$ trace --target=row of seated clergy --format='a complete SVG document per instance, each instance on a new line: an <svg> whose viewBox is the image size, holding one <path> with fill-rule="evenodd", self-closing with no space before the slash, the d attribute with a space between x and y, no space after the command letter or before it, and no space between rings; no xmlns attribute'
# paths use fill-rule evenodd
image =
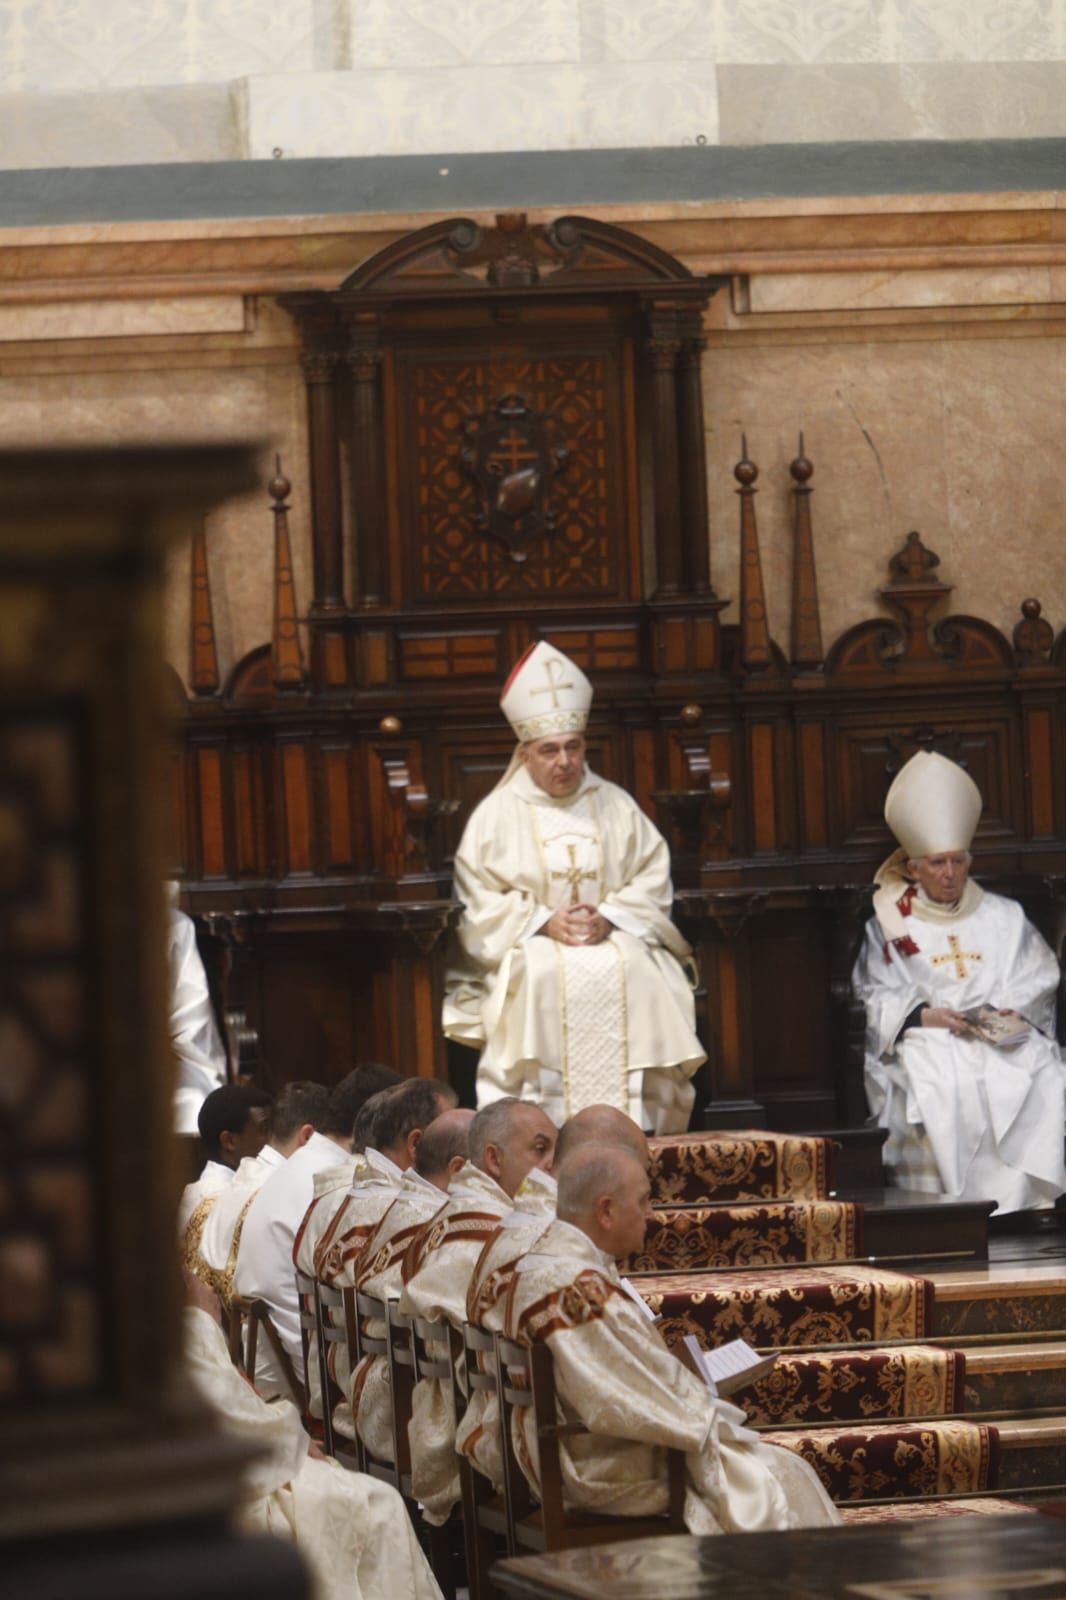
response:
<svg viewBox="0 0 1066 1600"><path fill-rule="evenodd" d="M422 1551L402 1498L392 1487L323 1457L304 1429L295 1407L283 1399L266 1403L233 1367L218 1319L218 1303L212 1291L192 1274L186 1271L187 1301L184 1330L185 1370L202 1397L217 1410L221 1427L256 1447L257 1455L245 1471L238 1516L243 1528L294 1542L312 1574L316 1600L441 1600L440 1591Z"/></svg>
<svg viewBox="0 0 1066 1600"><path fill-rule="evenodd" d="M389 1068L372 1065L356 1068L331 1090L322 1123L300 1147L262 1183L244 1217L233 1274L233 1290L242 1298L264 1301L281 1342L298 1371L303 1363L299 1307L293 1270L293 1249L298 1231L315 1194L316 1180L333 1169L350 1172L353 1129L357 1115L371 1095L403 1080ZM285 1380L269 1349L260 1348L255 1379L257 1389L266 1396L285 1392Z"/></svg>
<svg viewBox="0 0 1066 1600"><path fill-rule="evenodd" d="M454 1091L436 1080L412 1078L370 1097L358 1113L353 1130L353 1154L350 1160L318 1175L314 1197L297 1228L291 1252L290 1271L337 1289L353 1285L365 1242L405 1187L407 1195L421 1188L423 1181L413 1169L414 1157L425 1130L443 1114L457 1115ZM311 1416L321 1417L323 1405L316 1339L312 1339L307 1362ZM346 1345L332 1345L328 1352L331 1380L345 1392L351 1384ZM346 1411L333 1420L339 1431L350 1437L353 1429ZM443 1198L441 1190L432 1186L432 1196L439 1207Z"/></svg>
<svg viewBox="0 0 1066 1600"><path fill-rule="evenodd" d="M327 1118L330 1094L324 1085L311 1081L297 1081L285 1085L271 1109L268 1138L257 1156L246 1156L237 1168L231 1183L215 1196L199 1227L191 1225L186 1231L183 1249L185 1264L214 1289L228 1305L234 1294L233 1281L244 1221L259 1189L295 1152L303 1147Z"/></svg>
<svg viewBox="0 0 1066 1600"><path fill-rule="evenodd" d="M206 1096L199 1110L197 1126L207 1159L197 1179L185 1186L178 1205L178 1236L184 1248L191 1224L196 1237L213 1203L233 1182L237 1171L245 1159L258 1157L267 1143L274 1100L270 1093L253 1085L232 1084L219 1087Z"/></svg>

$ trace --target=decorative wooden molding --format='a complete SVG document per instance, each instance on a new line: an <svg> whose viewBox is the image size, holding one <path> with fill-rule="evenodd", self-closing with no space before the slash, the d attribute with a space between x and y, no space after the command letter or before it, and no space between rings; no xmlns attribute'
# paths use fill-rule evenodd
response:
<svg viewBox="0 0 1066 1600"><path fill-rule="evenodd" d="M789 466L793 482L791 649L791 664L798 673L820 672L824 662L811 517L811 493L810 480L814 469L804 450L804 438L800 433L798 455Z"/></svg>
<svg viewBox="0 0 1066 1600"><path fill-rule="evenodd" d="M206 512L196 522L192 537L190 572L190 603L189 638L190 682L195 695L202 698L217 694L220 683L206 542Z"/></svg>
<svg viewBox="0 0 1066 1600"><path fill-rule="evenodd" d="M298 612L292 562L287 499L291 491L291 482L282 474L280 458L275 456L276 474L268 486L273 503L274 533L274 613L271 654L273 683L279 694L302 692L307 687L307 677L298 624Z"/></svg>
<svg viewBox="0 0 1066 1600"><path fill-rule="evenodd" d="M1022 602L1021 608L1022 618L1014 627L1012 637L1016 658L1019 666L1030 667L1044 666L1050 663L1054 636L1052 627L1042 616L1042 606L1037 598L1029 598Z"/></svg>
<svg viewBox="0 0 1066 1600"><path fill-rule="evenodd" d="M754 501L758 468L748 457L746 436L742 434L742 457L733 470L740 488L736 491L740 498L740 623L741 637L740 662L745 673L762 673L771 666L772 648L767 617L757 522Z"/></svg>

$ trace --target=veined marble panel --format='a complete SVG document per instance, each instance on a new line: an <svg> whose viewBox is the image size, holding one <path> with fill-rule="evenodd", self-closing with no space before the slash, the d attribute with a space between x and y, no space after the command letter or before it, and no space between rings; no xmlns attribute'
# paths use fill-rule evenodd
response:
<svg viewBox="0 0 1066 1600"><path fill-rule="evenodd" d="M751 313L997 305L1047 304L1052 298L1050 268L1040 266L991 269L977 268L931 271L787 273L749 276L748 283L748 305Z"/></svg>
<svg viewBox="0 0 1066 1600"><path fill-rule="evenodd" d="M278 148L289 158L671 145L702 134L710 143L717 139L717 99L713 67L700 61L657 62L654 74L630 62L603 66L459 67L446 72L385 70L327 74L289 74L250 78L247 87L248 148L251 158L266 159Z"/></svg>
<svg viewBox="0 0 1066 1600"><path fill-rule="evenodd" d="M237 160L243 154L230 84L226 82L145 89L80 91L58 94L23 93L0 96L0 150L6 170L125 165L131 161L131 129L136 129L136 161L141 163Z"/></svg>
<svg viewBox="0 0 1066 1600"><path fill-rule="evenodd" d="M242 332L245 327L245 309L243 296L203 296L197 297L27 303L0 305L0 342L52 341L161 335Z"/></svg>
<svg viewBox="0 0 1066 1600"><path fill-rule="evenodd" d="M577 62L581 50L577 0L353 0L350 9L350 65L362 69L374 67L415 68L437 66Z"/></svg>

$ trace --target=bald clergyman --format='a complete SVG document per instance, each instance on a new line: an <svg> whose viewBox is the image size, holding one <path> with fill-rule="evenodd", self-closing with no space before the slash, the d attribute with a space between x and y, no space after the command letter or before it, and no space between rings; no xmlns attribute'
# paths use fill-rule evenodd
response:
<svg viewBox="0 0 1066 1600"><path fill-rule="evenodd" d="M667 1510L666 1447L686 1453L685 1523L692 1533L748 1532L835 1525L840 1520L813 1470L799 1456L759 1440L737 1408L713 1396L668 1349L650 1321L622 1288L615 1261L640 1248L651 1203L647 1171L633 1155L614 1147L587 1145L569 1155L558 1171L558 1219L518 1267L506 1307L505 1328L508 1336L524 1344L548 1343L554 1359L555 1381L563 1420L581 1422L590 1435L559 1440L564 1496L569 1505L616 1515L650 1516ZM524 1471L537 1490L532 1409L522 1412L524 1444L518 1453Z"/></svg>

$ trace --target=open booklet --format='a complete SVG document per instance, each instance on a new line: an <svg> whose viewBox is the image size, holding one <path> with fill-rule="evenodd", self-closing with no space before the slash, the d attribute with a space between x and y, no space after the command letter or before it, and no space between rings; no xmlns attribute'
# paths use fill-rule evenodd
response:
<svg viewBox="0 0 1066 1600"><path fill-rule="evenodd" d="M1031 1024L1016 1014L1005 1014L991 1006L982 1005L963 1012L972 1034L986 1042L1001 1048L1012 1048L1022 1043L1033 1034L1034 1030Z"/></svg>
<svg viewBox="0 0 1066 1600"><path fill-rule="evenodd" d="M773 1368L777 1360L776 1353L761 1357L744 1339L736 1339L712 1350L703 1350L693 1334L684 1335L683 1343L695 1371L703 1380L713 1395L726 1397L767 1375Z"/></svg>

